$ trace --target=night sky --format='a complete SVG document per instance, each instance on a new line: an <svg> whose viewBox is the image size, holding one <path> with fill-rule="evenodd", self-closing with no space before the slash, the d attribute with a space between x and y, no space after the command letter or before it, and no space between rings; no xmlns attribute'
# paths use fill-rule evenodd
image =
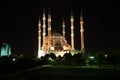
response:
<svg viewBox="0 0 120 80"><path fill-rule="evenodd" d="M85 46L86 50L91 50L95 49L103 51L115 50L119 50L120 41L119 30L120 24L118 16L119 14L119 9L116 4L113 7L114 2L111 1L113 0L109 0L105 2L105 0L98 0L94 1L90 0L89 1L85 0L39 0L17 0L13 1L9 0L10 1L6 1L0 2L0 28L0 45L4 42L6 42L10 44L12 49L12 53L18 53L16 54L27 53L37 53L37 29L38 17L40 16L42 21L42 17L43 9L44 7L46 10L46 15L48 12L48 10L49 6L51 10L52 24L52 31L54 31L62 33L62 20L63 16L65 18L66 28L66 35L68 43L70 43L70 20L71 10L73 11L74 19L75 19L74 23L75 33L75 47L76 49L80 49L80 45L79 22L80 12L82 8L82 10L83 15L84 19L85 39Z"/></svg>

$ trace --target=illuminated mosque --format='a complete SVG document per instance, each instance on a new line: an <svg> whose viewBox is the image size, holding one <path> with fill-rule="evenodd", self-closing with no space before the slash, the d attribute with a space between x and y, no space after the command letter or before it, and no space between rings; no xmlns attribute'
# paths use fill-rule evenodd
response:
<svg viewBox="0 0 120 80"><path fill-rule="evenodd" d="M74 18L72 12L71 14L71 18L70 20L71 24L71 44L68 44L65 36L65 22L63 18L62 27L62 34L56 32L54 33L51 32L52 29L51 24L51 20L50 9L48 12L48 16L47 23L48 21L47 26L48 24L47 29L46 28L46 19L45 8L43 11L42 24L39 17L38 26L38 53L37 57L40 58L40 57L45 55L46 54L53 53L57 56L60 56L58 55L62 56L66 53L67 53L71 52L75 50L74 47ZM80 48L81 53L84 53L85 52L84 45L84 33L83 22L84 24L83 20L82 13L81 11L80 20L80 36L79 34L81 43L81 50ZM46 29L48 34L46 36L46 31Z"/></svg>

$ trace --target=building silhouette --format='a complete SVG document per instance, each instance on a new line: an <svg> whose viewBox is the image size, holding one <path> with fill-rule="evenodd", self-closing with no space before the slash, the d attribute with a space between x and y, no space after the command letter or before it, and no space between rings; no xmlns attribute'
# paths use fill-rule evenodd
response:
<svg viewBox="0 0 120 80"><path fill-rule="evenodd" d="M1 46L1 50L0 54L1 58L3 56L10 56L11 54L11 48L9 44L7 43L3 43Z"/></svg>

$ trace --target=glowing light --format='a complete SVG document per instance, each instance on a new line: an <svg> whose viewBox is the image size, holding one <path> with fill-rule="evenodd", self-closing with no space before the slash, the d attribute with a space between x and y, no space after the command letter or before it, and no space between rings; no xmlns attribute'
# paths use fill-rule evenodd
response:
<svg viewBox="0 0 120 80"><path fill-rule="evenodd" d="M14 59L13 57L12 61L16 61L15 57Z"/></svg>
<svg viewBox="0 0 120 80"><path fill-rule="evenodd" d="M45 52L42 50L38 50L38 58L42 58L40 57L45 56Z"/></svg>
<svg viewBox="0 0 120 80"><path fill-rule="evenodd" d="M105 56L106 59L108 55L107 54L103 55Z"/></svg>
<svg viewBox="0 0 120 80"><path fill-rule="evenodd" d="M92 60L94 59L94 56L91 56L89 57L91 61Z"/></svg>
<svg viewBox="0 0 120 80"><path fill-rule="evenodd" d="M54 50L54 47L50 47L51 50Z"/></svg>
<svg viewBox="0 0 120 80"><path fill-rule="evenodd" d="M63 57L63 55L67 52L65 51L56 51L55 53L56 57L60 56Z"/></svg>

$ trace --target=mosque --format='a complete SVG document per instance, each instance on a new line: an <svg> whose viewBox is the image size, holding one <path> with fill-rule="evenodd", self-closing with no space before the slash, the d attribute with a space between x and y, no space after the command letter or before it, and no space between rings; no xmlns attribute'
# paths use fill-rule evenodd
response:
<svg viewBox="0 0 120 80"><path fill-rule="evenodd" d="M68 43L65 36L65 22L63 19L62 28L62 34L56 32L52 32L51 21L50 9L48 12L47 21L47 30L46 27L46 19L45 8L43 11L42 24L39 17L38 24L38 53L37 57L40 58L40 57L45 55L46 54L53 53L57 56L63 56L64 54L72 51L75 50L74 47L74 17L72 13L71 14L70 23L71 21L71 44L68 44ZM83 22L84 24L82 13L81 11L80 20L80 39L81 45L80 43L81 47L81 50L80 48L81 53L84 53L85 52L84 43L84 33ZM47 31L48 34L46 36L46 29Z"/></svg>

